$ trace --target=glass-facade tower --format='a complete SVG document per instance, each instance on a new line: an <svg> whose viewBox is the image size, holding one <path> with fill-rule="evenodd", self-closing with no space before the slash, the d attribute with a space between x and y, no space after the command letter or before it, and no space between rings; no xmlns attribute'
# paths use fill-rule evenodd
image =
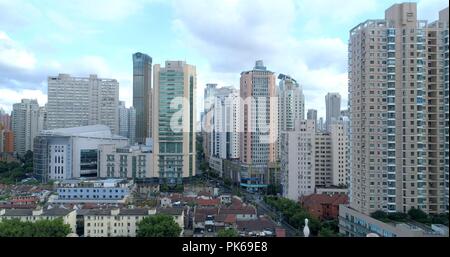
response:
<svg viewBox="0 0 450 257"><path fill-rule="evenodd" d="M135 137L136 142L140 144L145 144L146 138L150 138L152 134L151 127L151 110L152 102L151 104L152 94L151 80L152 64L152 58L144 53L137 53L133 54L133 106L136 112L136 116Z"/></svg>

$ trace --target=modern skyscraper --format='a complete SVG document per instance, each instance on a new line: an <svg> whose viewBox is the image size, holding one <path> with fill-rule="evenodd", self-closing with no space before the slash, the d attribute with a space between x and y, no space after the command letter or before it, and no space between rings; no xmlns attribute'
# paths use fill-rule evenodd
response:
<svg viewBox="0 0 450 257"><path fill-rule="evenodd" d="M270 176L268 167L270 163L276 162L277 150L278 123L277 114L278 105L276 95L275 75L264 66L262 61L257 61L253 70L242 72L240 80L240 94L241 98L240 117L242 129L242 133L240 139L240 160L242 165L241 174L242 186L251 189L256 189L267 186Z"/></svg>
<svg viewBox="0 0 450 257"><path fill-rule="evenodd" d="M119 95L119 83L114 79L102 79L97 77L97 75L91 75L88 77L72 77L67 74L60 74L57 76L48 78L48 92L47 115L47 129L51 130L53 129L75 127L100 124L108 126L114 134L118 133L118 114L117 110Z"/></svg>
<svg viewBox="0 0 450 257"><path fill-rule="evenodd" d="M428 213L441 213L449 209L445 189L445 159L445 139L446 133L444 104L445 84L448 91L448 69L445 71L445 56L448 52L448 8L441 12L440 20L432 23L425 21L417 20L417 10L416 3L403 3L394 5L387 9L383 20L369 20L358 25L350 31L349 52L349 98L351 129L351 206L366 215L380 209L390 212L406 212L412 208L419 208Z"/></svg>
<svg viewBox="0 0 450 257"><path fill-rule="evenodd" d="M136 112L134 108L133 107L127 108L126 109L125 102L120 100L118 108L119 116L119 133L118 133L120 136L128 138L129 140L130 145L133 145L135 141L135 136L136 116Z"/></svg>
<svg viewBox="0 0 450 257"><path fill-rule="evenodd" d="M34 138L38 135L43 126L40 122L44 121L40 116L40 108L37 100L26 99L22 99L21 103L17 103L13 105L12 118L12 129L14 136L14 146L15 150L18 154L22 156L28 151L33 149L33 142Z"/></svg>
<svg viewBox="0 0 450 257"><path fill-rule="evenodd" d="M325 96L326 110L326 115L325 128L328 132L330 129L330 125L335 122L339 121L340 114L341 112L340 107L341 109L341 97L339 93L329 93Z"/></svg>
<svg viewBox="0 0 450 257"><path fill-rule="evenodd" d="M145 54L139 52L134 54L133 55L133 106L136 111L136 130L135 135L137 144L146 144L146 139L152 137L152 84L151 80L152 68L152 58Z"/></svg>
<svg viewBox="0 0 450 257"><path fill-rule="evenodd" d="M153 114L153 134L154 144L153 148L154 158L154 168L160 179L160 183L166 183L172 185L183 183L183 178L188 178L194 176L196 171L196 146L195 129L197 116L196 111L196 67L188 64L182 61L166 61L164 68L158 64L154 65L154 91Z"/></svg>

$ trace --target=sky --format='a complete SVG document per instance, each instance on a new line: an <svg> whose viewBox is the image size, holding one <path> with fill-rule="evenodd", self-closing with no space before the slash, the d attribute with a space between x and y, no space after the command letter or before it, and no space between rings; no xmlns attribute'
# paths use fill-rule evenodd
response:
<svg viewBox="0 0 450 257"><path fill-rule="evenodd" d="M96 74L103 78L114 78L120 82L120 100L125 101L127 106L132 106L132 53L142 52L151 56L154 63L164 64L165 60L182 60L197 66L197 85L198 109L202 110L203 89L206 83L216 83L220 86L230 86L239 87L240 72L252 69L256 60L263 60L268 69L274 72L290 75L301 83L305 97L305 109L317 109L319 117L325 117L325 95L329 92L339 92L342 97L342 110L347 106L347 47L349 29L368 19L382 19L386 8L400 1L383 0L212 0L4 0L0 0L0 107L10 113L13 104L25 98L37 99L40 105L47 103L47 77L65 73L77 76ZM448 6L447 0L418 0L418 18L433 21L438 18L438 12Z"/></svg>

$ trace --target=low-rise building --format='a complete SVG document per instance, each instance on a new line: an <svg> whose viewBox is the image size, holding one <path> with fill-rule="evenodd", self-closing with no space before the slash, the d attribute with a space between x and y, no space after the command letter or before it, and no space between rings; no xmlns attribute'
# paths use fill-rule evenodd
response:
<svg viewBox="0 0 450 257"><path fill-rule="evenodd" d="M157 178L158 176L154 171L152 164L153 154L150 146L143 146L117 147L115 144L99 145L99 178L123 178L134 179Z"/></svg>
<svg viewBox="0 0 450 257"><path fill-rule="evenodd" d="M336 195L316 194L305 196L300 197L300 204L313 216L318 219L322 220L333 219L337 219L339 215L339 206L342 204L348 204L349 200L347 195L335 194Z"/></svg>
<svg viewBox="0 0 450 257"><path fill-rule="evenodd" d="M398 222L386 223L359 212L347 205L341 205L339 208L339 231L340 233L350 237L365 237L370 233L374 233L382 237L448 237L448 227L447 230L447 234L445 234L445 229L442 229L443 225L431 227L415 222Z"/></svg>
<svg viewBox="0 0 450 257"><path fill-rule="evenodd" d="M53 220L61 218L65 224L69 225L73 233L77 232L76 231L76 211L68 209L60 208L53 208L49 209L38 209L34 210L30 209L0 209L0 221L6 219L17 219L23 222L34 222L40 220Z"/></svg>
<svg viewBox="0 0 450 257"><path fill-rule="evenodd" d="M89 209L87 210L80 210L78 215L84 216L84 237L135 237L137 230L137 224L145 217L156 214L156 209Z"/></svg>
<svg viewBox="0 0 450 257"><path fill-rule="evenodd" d="M128 145L128 139L123 137L113 135L108 127L104 125L89 126L42 131L34 140L33 160L34 164L34 173L44 182L51 180L62 180L78 178L94 178L99 176L98 167L98 150L100 145L109 144L113 144L119 147L124 147Z"/></svg>
<svg viewBox="0 0 450 257"><path fill-rule="evenodd" d="M123 179L108 179L104 180L68 180L60 182L55 182L57 196L49 199L49 203L105 203L114 204L125 203L129 196L133 186L133 182Z"/></svg>

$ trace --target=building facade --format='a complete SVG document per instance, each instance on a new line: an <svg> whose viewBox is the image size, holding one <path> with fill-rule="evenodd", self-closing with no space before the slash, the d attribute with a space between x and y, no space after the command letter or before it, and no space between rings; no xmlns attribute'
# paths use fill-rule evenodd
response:
<svg viewBox="0 0 450 257"><path fill-rule="evenodd" d="M118 136L112 135L109 127L102 125L95 125L93 126L59 129L43 131L35 138L33 155L34 163L34 173L44 182L51 180L62 180L76 178L87 178L98 177L98 154L99 146L105 144L114 144L120 147L124 147L128 145L128 139Z"/></svg>
<svg viewBox="0 0 450 257"><path fill-rule="evenodd" d="M314 120L300 120L296 122L294 130L281 133L281 159L280 163L282 192L283 196L292 200L297 201L301 196L313 194L315 190L316 181L316 163L315 156L316 132Z"/></svg>
<svg viewBox="0 0 450 257"><path fill-rule="evenodd" d="M58 76L48 77L48 92L47 115L47 129L52 130L52 129L67 128L94 125L105 125L109 127L114 135L118 133L118 114L117 109L119 98L119 83L114 79L102 79L97 77L97 75L91 75L88 77L73 77L67 74L59 74Z"/></svg>
<svg viewBox="0 0 450 257"><path fill-rule="evenodd" d="M123 147L117 147L115 144L99 145L99 178L124 178L133 179L156 178L158 177L153 168L153 155L150 147L141 146Z"/></svg>
<svg viewBox="0 0 450 257"><path fill-rule="evenodd" d="M153 114L153 131L154 147L153 145L154 161L153 166L160 179L160 183L167 183L172 185L182 183L184 178L188 178L196 175L196 148L195 127L197 123L196 108L196 67L188 64L182 61L166 61L165 67L161 67L158 63L154 67L154 91Z"/></svg>
<svg viewBox="0 0 450 257"><path fill-rule="evenodd" d="M394 5L385 11L385 20L369 20L358 25L350 31L349 52L349 97L351 129L351 206L362 213L369 214L379 209L391 212L406 212L412 207L421 209L428 213L441 213L448 210L445 189L445 161L445 138L446 134L445 111L444 103L445 79L449 77L444 63L445 50L448 55L448 40L445 42L445 35L448 30L448 16L442 15L439 21L431 23L417 19L417 3L403 3ZM447 7L442 13L449 12Z"/></svg>
<svg viewBox="0 0 450 257"><path fill-rule="evenodd" d="M325 96L326 110L326 115L325 126L327 131L331 130L330 129L330 125L334 123L335 122L339 121L340 114L341 112L340 107L341 109L341 97L339 93L329 93Z"/></svg>
<svg viewBox="0 0 450 257"><path fill-rule="evenodd" d="M22 99L21 103L17 103L13 105L12 118L12 131L14 135L14 148L16 152L20 155L24 155L28 151L33 149L34 143L33 141L43 127L43 123L39 123L44 121L40 116L40 108L37 100L26 99Z"/></svg>
<svg viewBox="0 0 450 257"><path fill-rule="evenodd" d="M263 61L256 61L255 67L251 70L242 72L240 80L240 94L241 98L240 115L241 124L240 149L240 160L242 165L241 186L251 190L257 190L268 185L269 181L269 163L276 163L277 155L277 148L278 124L277 113L278 105L276 95L275 75L264 66Z"/></svg>
<svg viewBox="0 0 450 257"><path fill-rule="evenodd" d="M135 138L137 143L142 144L146 144L146 139L152 137L152 77L151 79L152 71L152 58L144 53L137 53L133 54L133 106L136 112L136 117Z"/></svg>
<svg viewBox="0 0 450 257"><path fill-rule="evenodd" d="M127 108L126 109L125 102L120 100L118 110L119 122L118 126L119 130L118 131L118 135L124 137L128 138L129 140L130 145L133 145L135 142L136 119L136 111L133 107Z"/></svg>

